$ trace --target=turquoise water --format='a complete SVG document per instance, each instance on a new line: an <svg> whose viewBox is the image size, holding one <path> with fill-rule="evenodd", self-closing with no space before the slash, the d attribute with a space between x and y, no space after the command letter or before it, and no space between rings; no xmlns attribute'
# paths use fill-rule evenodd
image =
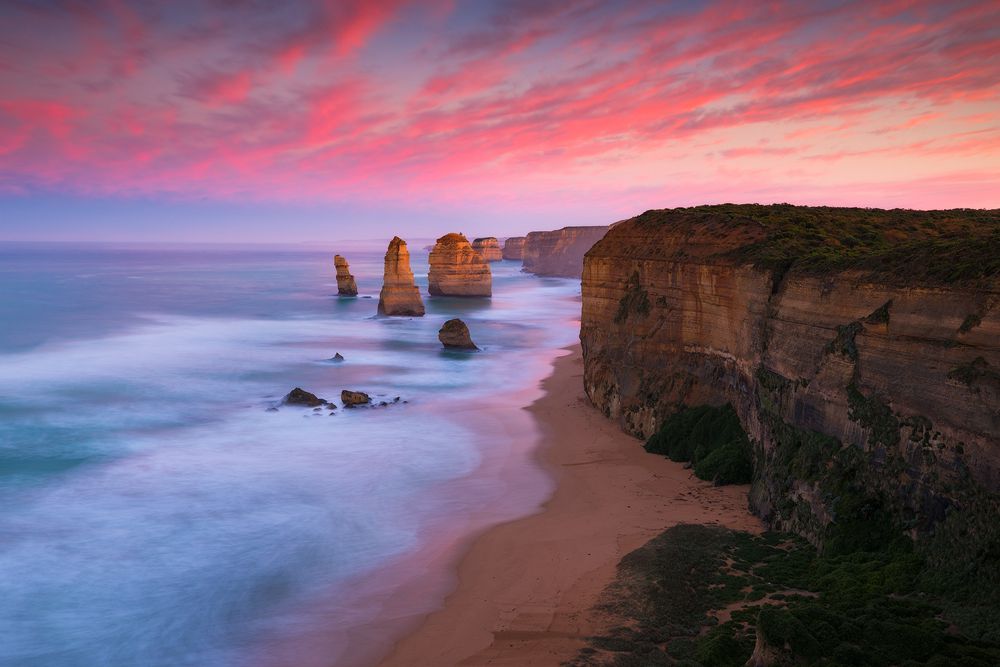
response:
<svg viewBox="0 0 1000 667"><path fill-rule="evenodd" d="M410 248L428 311L425 318L375 318L384 250L174 249L0 245L0 549L0 664L25 666L346 664L349 655L375 654L387 635L351 631L374 625L415 577L447 584L446 562L428 555L484 525L529 512L545 499L549 482L533 463L534 426L522 407L533 401L555 355L578 336L579 282L526 276L514 262L494 264L494 298L488 301L426 297L426 251ZM345 387L401 402L384 408L326 413L285 406L269 411L295 385L334 400ZM463 317L483 352L444 353L435 336L444 319ZM363 297L337 298L332 254L347 255ZM440 599L432 595L402 605L412 613L424 611ZM347 360L339 365L327 360L339 351Z"/></svg>

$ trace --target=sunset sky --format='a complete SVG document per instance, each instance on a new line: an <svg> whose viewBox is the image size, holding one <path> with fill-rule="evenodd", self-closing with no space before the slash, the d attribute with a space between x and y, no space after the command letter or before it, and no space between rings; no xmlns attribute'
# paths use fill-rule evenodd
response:
<svg viewBox="0 0 1000 667"><path fill-rule="evenodd" d="M186 0L130 2L126 0L5 1L0 4L0 239L262 241L437 235L451 230L502 236L575 224L605 224L651 208L719 202L780 202L913 208L1000 207L1000 1L935 2L610 2L344 1Z"/></svg>

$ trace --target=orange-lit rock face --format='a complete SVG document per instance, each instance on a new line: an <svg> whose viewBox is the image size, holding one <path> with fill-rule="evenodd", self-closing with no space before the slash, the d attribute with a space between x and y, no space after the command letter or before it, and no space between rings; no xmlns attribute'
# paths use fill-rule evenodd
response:
<svg viewBox="0 0 1000 667"><path fill-rule="evenodd" d="M429 256L428 290L431 295L442 296L491 297L492 283L492 275L489 265L471 245L463 234L449 233L438 239Z"/></svg>
<svg viewBox="0 0 1000 667"><path fill-rule="evenodd" d="M541 232L532 232L527 235L522 252L523 270L541 275L568 277L580 277L582 272L583 258L593 245L603 237L610 227L604 226L596 227L566 227L558 230Z"/></svg>
<svg viewBox="0 0 1000 667"><path fill-rule="evenodd" d="M405 241L395 236L389 244L385 257L384 280L378 307L378 314L393 316L424 316L425 309L410 266L410 257Z"/></svg>
<svg viewBox="0 0 1000 667"><path fill-rule="evenodd" d="M521 260L523 255L523 251L525 243L525 237L510 237L505 240L502 252L502 259L507 260Z"/></svg>
<svg viewBox="0 0 1000 667"><path fill-rule="evenodd" d="M472 244L473 249L477 251L483 259L489 262L500 261L503 259L501 249L498 240L494 237L475 238Z"/></svg>
<svg viewBox="0 0 1000 667"><path fill-rule="evenodd" d="M338 294L342 296L356 296L358 293L356 282L349 269L349 265L346 259L339 255L335 255L334 261L336 270L336 277L338 288Z"/></svg>
<svg viewBox="0 0 1000 667"><path fill-rule="evenodd" d="M814 275L793 271L781 275L732 259L732 251L758 240L753 226L732 226L723 220L696 225L647 224L636 218L615 226L586 256L582 278L582 341L585 363L584 386L594 404L631 434L647 438L680 405L733 403L755 448L756 477L751 494L752 507L775 527L794 530L818 539L833 514L833 503L810 478L792 479L780 467L778 450L787 452L789 432L830 435L845 452L860 452L859 485L905 516L913 517L913 533L930 532L951 506L961 506L969 488L1000 493L1000 287L995 279L988 285L964 286L891 284L865 279L858 271Z"/></svg>

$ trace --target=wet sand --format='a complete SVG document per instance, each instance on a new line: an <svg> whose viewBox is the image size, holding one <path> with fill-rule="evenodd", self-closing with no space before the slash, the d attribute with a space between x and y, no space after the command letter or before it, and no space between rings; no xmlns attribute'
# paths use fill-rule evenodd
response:
<svg viewBox="0 0 1000 667"><path fill-rule="evenodd" d="M443 608L427 616L412 633L400 640L381 664L385 667L442 667L450 665L557 665L585 645L585 638L601 630L605 621L592 610L602 589L613 579L618 560L656 535L677 523L705 523L752 531L762 530L759 521L746 510L747 486L715 487L694 477L683 465L644 452L639 441L623 433L590 404L582 389L582 360L579 346L574 346L568 355L556 360L552 375L543 382L544 395L528 408L537 421L541 435L540 461L556 480L556 491L539 513L494 527L476 539L458 564L456 589L446 598Z"/></svg>

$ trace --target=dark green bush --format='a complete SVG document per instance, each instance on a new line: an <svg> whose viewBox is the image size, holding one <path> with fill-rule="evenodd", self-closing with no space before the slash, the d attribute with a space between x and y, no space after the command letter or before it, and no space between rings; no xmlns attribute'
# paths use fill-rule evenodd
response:
<svg viewBox="0 0 1000 667"><path fill-rule="evenodd" d="M750 444L733 407L728 404L722 407L704 406L684 408L667 418L657 433L650 437L645 446L648 452L662 454L674 461L692 462L695 474L700 478L720 484L748 484L752 478L752 465Z"/></svg>

